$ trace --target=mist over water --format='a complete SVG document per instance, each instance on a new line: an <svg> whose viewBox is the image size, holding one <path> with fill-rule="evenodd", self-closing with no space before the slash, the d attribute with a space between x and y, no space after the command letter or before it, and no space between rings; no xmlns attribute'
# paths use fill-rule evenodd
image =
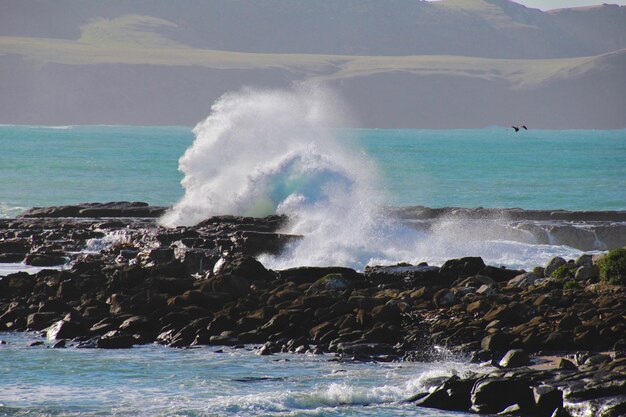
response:
<svg viewBox="0 0 626 417"><path fill-rule="evenodd" d="M331 91L317 86L301 85L289 90L260 90L246 89L223 96L212 107L210 116L194 128L196 139L181 158L179 168L183 174L184 197L161 219L162 223L169 226L192 225L214 215L230 214L249 216L263 216L276 213L288 215L290 221L282 232L303 235L302 239L286 249L280 256L262 256L261 260L266 267L277 269L307 265L339 265L362 269L369 264L416 263L424 261L438 265L450 258L465 256L482 256L486 262L513 267L529 267L542 264L555 255L575 257L580 251L562 246L537 245L532 242L498 240L488 221L468 234L464 224L444 222L432 228L428 233L416 230L387 215L383 208L387 201L379 180L375 163L336 128L349 124L350 118L344 105Z"/></svg>

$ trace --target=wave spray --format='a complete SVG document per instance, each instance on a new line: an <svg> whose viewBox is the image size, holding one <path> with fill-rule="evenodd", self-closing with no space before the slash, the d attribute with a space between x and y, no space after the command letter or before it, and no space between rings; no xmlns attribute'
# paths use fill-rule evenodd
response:
<svg viewBox="0 0 626 417"><path fill-rule="evenodd" d="M347 266L362 270L367 264L390 264L400 262L426 262L440 264L447 259L463 256L479 256L495 265L524 266L540 265L552 256L570 254L564 247L543 247L527 243L497 240L485 233L466 233L468 225L442 222L428 231L419 231L387 215L382 208L387 200L380 187L375 163L348 136L355 131L339 128L350 124L350 119L339 99L329 90L308 84L303 84L288 90L263 90L245 89L222 96L212 107L210 115L193 129L197 139L180 159L179 169L184 173L185 196L160 220L166 226L193 225L213 215L263 216L277 213L288 215L289 221L283 232L304 236L278 256L262 256L260 260L267 268L280 269L298 266Z"/></svg>
<svg viewBox="0 0 626 417"><path fill-rule="evenodd" d="M364 153L354 148L347 131L339 128L348 124L349 118L339 99L329 90L310 85L301 85L289 90L259 90L247 89L224 95L213 105L210 116L194 128L196 140L180 159L180 169L184 174L185 195L162 219L162 223L170 226L195 224L213 215L229 214L251 216L262 216L276 213L288 215L290 221L285 232L303 235L303 239L279 258L267 258L263 261L273 267L301 265L329 265L334 264L362 266L364 252L368 252L375 234L380 235L381 226L386 221L378 209L382 197L376 189L376 166Z"/></svg>

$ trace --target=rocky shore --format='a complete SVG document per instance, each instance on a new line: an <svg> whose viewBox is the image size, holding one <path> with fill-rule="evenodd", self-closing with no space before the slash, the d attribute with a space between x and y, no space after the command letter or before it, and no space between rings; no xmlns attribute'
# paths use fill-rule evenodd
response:
<svg viewBox="0 0 626 417"><path fill-rule="evenodd" d="M418 265L371 266L360 272L344 267L302 267L278 271L268 270L254 257L262 253L275 253L301 237L278 232L287 219L278 215L262 218L223 216L210 218L192 227L164 228L157 225L155 218L165 209L140 203L123 202L33 209L16 219L0 219L0 263L22 263L43 268L35 274L21 272L0 276L0 331L42 331L56 347L95 348L129 348L137 344L158 343L178 348L205 345L256 345L261 355L283 352L336 354L339 360L376 361L428 361L441 359L444 352L463 355L473 362L486 364L482 374L460 375L432 382L430 390L411 399L417 406L491 414L505 411L515 416L626 416L626 269L626 252L618 249L609 256L584 255L575 260L555 259L530 271L512 270L486 264L478 257L451 259L440 266ZM557 359L538 368L546 355Z"/></svg>

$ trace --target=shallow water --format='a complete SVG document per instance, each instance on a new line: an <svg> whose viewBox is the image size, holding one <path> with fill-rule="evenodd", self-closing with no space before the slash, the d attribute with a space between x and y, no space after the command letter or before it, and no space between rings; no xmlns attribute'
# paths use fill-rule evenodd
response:
<svg viewBox="0 0 626 417"><path fill-rule="evenodd" d="M427 388L429 379L467 371L470 367L452 359L443 362L425 363L338 363L329 355L280 354L269 356L259 356L247 349L222 348L223 353L216 353L219 347L206 347L195 349L175 349L151 345L122 350L73 349L55 349L43 346L28 347L29 342L40 339L30 333L0 333L0 339L8 343L0 346L0 415L75 416L262 416L465 416L469 414L422 409L402 401Z"/></svg>

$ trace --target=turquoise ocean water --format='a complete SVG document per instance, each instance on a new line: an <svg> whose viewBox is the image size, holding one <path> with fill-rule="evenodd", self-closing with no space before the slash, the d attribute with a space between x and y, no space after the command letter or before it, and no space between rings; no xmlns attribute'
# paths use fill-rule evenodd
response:
<svg viewBox="0 0 626 417"><path fill-rule="evenodd" d="M429 378L467 371L462 358L447 357L443 362L379 364L334 362L331 356L286 355L259 356L249 349L216 351L218 347L184 350L153 346L117 351L50 348L51 340L39 347L27 347L38 335L0 333L0 348L0 416L386 416L451 417L465 414L419 409L402 401L427 387ZM376 184L387 205L518 207L527 209L626 210L626 131L522 131L494 128L477 130L339 130L332 133L336 140L355 153L374 161L379 179ZM173 205L184 195L177 161L195 139L190 127L73 126L61 127L0 126L0 217L12 217L28 207L96 201L130 200L159 205ZM460 244L456 229L451 239L427 240L419 248L441 251L443 257L464 253L506 260L506 252L516 259L546 260L563 248L516 242L486 240ZM189 170L194 173L211 167L199 166Z"/></svg>
<svg viewBox="0 0 626 417"><path fill-rule="evenodd" d="M408 205L476 207L518 207L527 209L626 210L626 130L598 131L583 130L563 131L528 130L515 133L511 129L493 128L476 130L390 130L364 129L340 131L336 135L358 151L364 152L376 162L389 205ZM171 205L183 196L182 174L177 170L179 158L195 139L190 127L75 126L59 127L0 126L0 217L12 216L29 207L96 201L133 200L158 205Z"/></svg>

